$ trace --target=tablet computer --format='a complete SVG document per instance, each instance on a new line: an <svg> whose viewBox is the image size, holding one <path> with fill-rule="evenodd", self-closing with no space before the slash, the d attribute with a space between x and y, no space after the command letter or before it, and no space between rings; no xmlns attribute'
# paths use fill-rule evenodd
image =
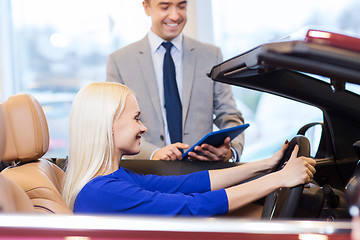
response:
<svg viewBox="0 0 360 240"><path fill-rule="evenodd" d="M233 127L212 132L209 133L191 147L183 154L182 159L183 160L187 159L188 155L189 152L194 151L194 148L201 145L205 143L211 145L215 147L218 147L225 142L223 141L228 137L230 137L230 141L231 141L240 134L247 128L249 127L249 124L242 124L244 125L240 125Z"/></svg>

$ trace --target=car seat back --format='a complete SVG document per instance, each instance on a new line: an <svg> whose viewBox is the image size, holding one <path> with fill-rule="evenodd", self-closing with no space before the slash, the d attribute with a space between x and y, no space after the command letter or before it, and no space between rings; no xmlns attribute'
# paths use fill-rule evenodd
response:
<svg viewBox="0 0 360 240"><path fill-rule="evenodd" d="M6 132L6 144L3 161L12 162L13 166L4 169L1 173L19 185L24 190L31 200L35 208L36 212L49 213L73 213L65 203L61 195L62 188L65 175L64 171L47 159L39 159L47 152L49 145L49 134L48 127L45 115L41 106L35 98L28 94L17 94L8 98L6 102L2 103L1 107L4 113L4 121Z"/></svg>
<svg viewBox="0 0 360 240"><path fill-rule="evenodd" d="M0 174L0 212L5 213L14 213L19 212L23 213L27 212L31 213L34 212L34 208L29 198L23 190L15 183L6 177ZM6 138L5 133L5 128L3 112L0 107L0 160L2 159L5 149Z"/></svg>
<svg viewBox="0 0 360 240"><path fill-rule="evenodd" d="M24 191L24 190L11 180L9 179L5 176L0 174L0 212L5 213L35 213L34 208L32 203L30 199Z"/></svg>

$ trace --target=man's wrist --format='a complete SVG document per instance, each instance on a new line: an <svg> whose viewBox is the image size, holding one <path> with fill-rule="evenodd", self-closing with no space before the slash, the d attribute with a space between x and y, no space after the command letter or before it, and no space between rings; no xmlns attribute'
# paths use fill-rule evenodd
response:
<svg viewBox="0 0 360 240"><path fill-rule="evenodd" d="M161 149L162 148L158 148L154 150L150 157L150 160L153 160L154 155L157 151Z"/></svg>
<svg viewBox="0 0 360 240"><path fill-rule="evenodd" d="M228 162L238 162L238 154L236 150L237 149L235 149L232 147L231 146L231 151L232 155L230 159L229 158Z"/></svg>

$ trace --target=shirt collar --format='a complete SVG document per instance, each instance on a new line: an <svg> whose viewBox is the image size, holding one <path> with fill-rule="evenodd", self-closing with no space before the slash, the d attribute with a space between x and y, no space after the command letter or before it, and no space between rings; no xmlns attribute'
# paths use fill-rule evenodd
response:
<svg viewBox="0 0 360 240"><path fill-rule="evenodd" d="M153 32L151 31L149 31L148 38L150 46L151 52L154 53L158 50L164 40ZM181 32L178 36L171 41L175 47L179 52L183 52L182 51L183 34Z"/></svg>

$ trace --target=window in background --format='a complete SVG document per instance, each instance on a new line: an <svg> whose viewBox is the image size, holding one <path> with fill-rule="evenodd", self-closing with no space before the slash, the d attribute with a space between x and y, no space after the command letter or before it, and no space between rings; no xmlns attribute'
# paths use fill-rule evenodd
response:
<svg viewBox="0 0 360 240"><path fill-rule="evenodd" d="M107 57L111 52L145 36L150 26L150 21L145 14L140 1L119 1L115 0L97 1L78 0L74 1L68 0L57 1L39 0L11 0L12 14L13 47L14 77L15 82L13 92L27 92L34 95L42 104L48 121L50 132L50 147L46 157L66 157L68 153L68 121L72 100L78 90L87 83L95 81L104 81L106 76L106 65Z"/></svg>
<svg viewBox="0 0 360 240"><path fill-rule="evenodd" d="M212 0L213 18L215 44L221 47L225 60L265 43L279 40L307 27L312 27L358 36L360 35L360 16L358 12L360 5L359 0L306 0L300 1L276 0L272 1L260 0L249 1L227 0ZM245 131L246 141L242 161L252 161L271 156L277 150L286 139L291 139L304 124L314 121L323 121L322 113L319 109L287 99L234 86L233 91L238 107L243 113L246 122L252 125Z"/></svg>
<svg viewBox="0 0 360 240"><path fill-rule="evenodd" d="M40 100L48 120L50 132L50 147L47 157L65 157L68 153L68 120L72 99L80 87L89 82L105 80L105 69L107 58L109 53L141 38L146 34L150 26L150 20L145 14L140 0L107 0L103 1L67 0L58 1L38 0L0 0L0 10L4 2L11 3L10 26L8 36L11 35L10 39L2 49L12 49L11 69L14 78L5 79L11 86L11 91L6 91L7 96L19 92L29 92ZM215 45L220 46L226 59L241 53L260 44L280 39L307 25L321 25L329 29L340 29L347 32L359 33L359 0L306 0L299 2L281 0L265 1L212 0ZM295 125L282 121L288 113L285 108L295 108L288 100L260 94L254 91L234 87L234 94L239 108L244 114L246 121L252 125L246 132L246 144L243 160L250 161L272 154L286 138L290 138L304 122L297 121ZM321 111L301 104L297 107L314 119L322 119ZM281 134L272 132L265 126L278 125L284 127ZM278 108L273 109L267 104L276 100ZM279 138L274 140L274 134Z"/></svg>

